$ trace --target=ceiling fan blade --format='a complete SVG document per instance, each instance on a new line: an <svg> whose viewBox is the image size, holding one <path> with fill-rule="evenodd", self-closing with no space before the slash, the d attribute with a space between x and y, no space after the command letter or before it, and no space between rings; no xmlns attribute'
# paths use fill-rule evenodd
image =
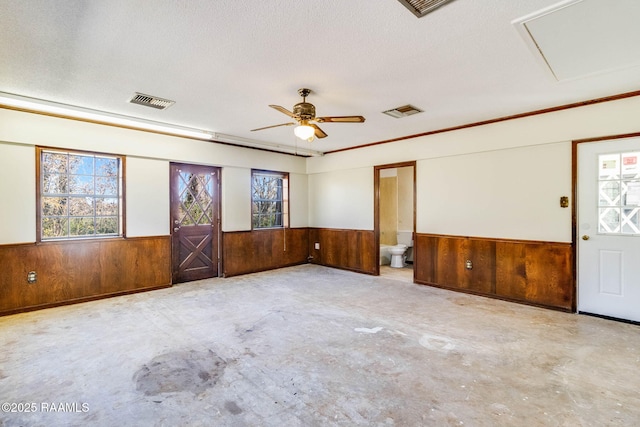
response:
<svg viewBox="0 0 640 427"><path fill-rule="evenodd" d="M315 132L314 133L316 138L323 138L327 137L327 134L320 128L316 125L314 124L310 124L310 126L314 128Z"/></svg>
<svg viewBox="0 0 640 427"><path fill-rule="evenodd" d="M295 118L295 116L292 112L281 106L275 105L269 105L269 107L273 108L289 116L290 117Z"/></svg>
<svg viewBox="0 0 640 427"><path fill-rule="evenodd" d="M282 123L284 124L273 125L250 130L253 131L257 131L271 128L283 126L291 126L297 124L295 123Z"/></svg>
<svg viewBox="0 0 640 427"><path fill-rule="evenodd" d="M316 117L315 120L320 123L336 122L351 123L361 123L365 121L365 118L362 116L332 116L334 117L328 116L330 117Z"/></svg>

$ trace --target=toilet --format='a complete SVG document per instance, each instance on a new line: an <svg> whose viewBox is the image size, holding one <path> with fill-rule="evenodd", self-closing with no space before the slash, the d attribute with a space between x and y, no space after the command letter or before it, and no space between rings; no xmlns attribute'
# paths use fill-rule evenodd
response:
<svg viewBox="0 0 640 427"><path fill-rule="evenodd" d="M389 252L391 256L391 262L390 266L394 268L403 268L405 264L405 254L407 251L407 249L413 245L412 236L413 232L397 232L397 238L398 244L389 248Z"/></svg>
<svg viewBox="0 0 640 427"><path fill-rule="evenodd" d="M391 255L391 261L390 266L394 268L400 268L404 267L404 255L406 251L407 246L403 244L399 244L390 248L389 251Z"/></svg>

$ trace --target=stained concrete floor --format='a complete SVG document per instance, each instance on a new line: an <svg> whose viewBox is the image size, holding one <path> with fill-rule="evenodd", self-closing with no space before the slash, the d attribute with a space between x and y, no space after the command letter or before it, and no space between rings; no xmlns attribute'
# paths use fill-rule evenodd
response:
<svg viewBox="0 0 640 427"><path fill-rule="evenodd" d="M172 288L0 318L0 401L15 405L1 407L0 426L350 426L357 425L406 426L631 426L640 423L640 327L581 315L568 314L437 289L382 277L376 277L309 265L232 278L207 280L178 285Z"/></svg>

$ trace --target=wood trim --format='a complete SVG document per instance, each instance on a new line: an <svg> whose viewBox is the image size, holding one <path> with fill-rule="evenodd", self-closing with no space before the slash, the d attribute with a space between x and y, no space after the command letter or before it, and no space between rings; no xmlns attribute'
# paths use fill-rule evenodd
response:
<svg viewBox="0 0 640 427"><path fill-rule="evenodd" d="M61 241L55 242L0 245L0 264L4 269L4 274L0 278L0 315L10 314L55 306L166 287L171 285L170 257L170 236L152 236L151 237L78 240ZM38 275L37 283L27 284L26 279L28 271L35 271Z"/></svg>
<svg viewBox="0 0 640 427"><path fill-rule="evenodd" d="M577 232L577 199L578 201L577 184L578 169L577 158L578 142L574 141L572 142L571 165L571 249L573 258L572 263L573 287L575 296L577 294ZM571 309L572 313L577 311L577 297L574 297L573 300Z"/></svg>
<svg viewBox="0 0 640 427"><path fill-rule="evenodd" d="M569 246L572 244L569 242L557 242L553 241L533 240L512 239L508 238L494 238L475 236L451 235L440 234L424 233L417 233L424 236L446 238L472 239L479 240L484 240L497 242L514 243L530 244L563 245Z"/></svg>
<svg viewBox="0 0 640 427"><path fill-rule="evenodd" d="M619 134L608 136L604 136L589 138L575 140L572 142L576 144L578 143L582 143L597 142L609 140L621 139L637 137L640 137L640 132L636 132L634 133L623 134Z"/></svg>
<svg viewBox="0 0 640 427"><path fill-rule="evenodd" d="M374 247L380 248L380 170L383 167L375 166L374 169ZM380 275L380 251L378 250L375 255L375 275Z"/></svg>
<svg viewBox="0 0 640 427"><path fill-rule="evenodd" d="M41 184L41 160L43 147L35 146L36 163L36 186L35 190L36 206L36 242L41 242L42 234L42 200L41 193L42 195Z"/></svg>
<svg viewBox="0 0 640 427"><path fill-rule="evenodd" d="M446 128L385 140L325 152L324 155L363 148L405 140L459 130L507 121L560 111L602 103L640 96L640 90L605 97L568 104L507 116Z"/></svg>
<svg viewBox="0 0 640 427"><path fill-rule="evenodd" d="M122 237L126 238L127 234L126 226L127 222L126 218L127 214L126 204L127 198L126 192L127 184L126 178L127 172L126 161L127 157L124 155L119 155L121 162L121 187L120 189L121 193L121 197L119 201L121 212L121 218L122 222L121 227Z"/></svg>
<svg viewBox="0 0 640 427"><path fill-rule="evenodd" d="M414 263L415 282L448 289L565 311L575 311L575 289L573 252L573 243L531 241L425 234L417 234L414 244L416 258ZM471 271L465 268L465 260L471 260L473 265Z"/></svg>
<svg viewBox="0 0 640 427"><path fill-rule="evenodd" d="M251 273L307 263L309 254L309 228L281 228L279 229L266 229L247 231L224 232L222 238L223 270L225 278L243 274Z"/></svg>

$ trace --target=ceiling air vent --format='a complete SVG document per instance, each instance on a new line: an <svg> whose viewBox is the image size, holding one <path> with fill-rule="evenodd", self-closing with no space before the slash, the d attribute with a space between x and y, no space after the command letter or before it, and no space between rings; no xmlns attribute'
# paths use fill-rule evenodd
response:
<svg viewBox="0 0 640 427"><path fill-rule="evenodd" d="M129 101L130 103L137 104L163 110L169 107L175 103L175 101L173 101L157 97L136 92L133 97Z"/></svg>
<svg viewBox="0 0 640 427"><path fill-rule="evenodd" d="M419 18L423 17L437 8L453 0L397 0L408 9L415 15Z"/></svg>
<svg viewBox="0 0 640 427"><path fill-rule="evenodd" d="M406 105L389 110L383 112L383 113L395 118L400 118L423 112L424 111L420 109L411 105Z"/></svg>

